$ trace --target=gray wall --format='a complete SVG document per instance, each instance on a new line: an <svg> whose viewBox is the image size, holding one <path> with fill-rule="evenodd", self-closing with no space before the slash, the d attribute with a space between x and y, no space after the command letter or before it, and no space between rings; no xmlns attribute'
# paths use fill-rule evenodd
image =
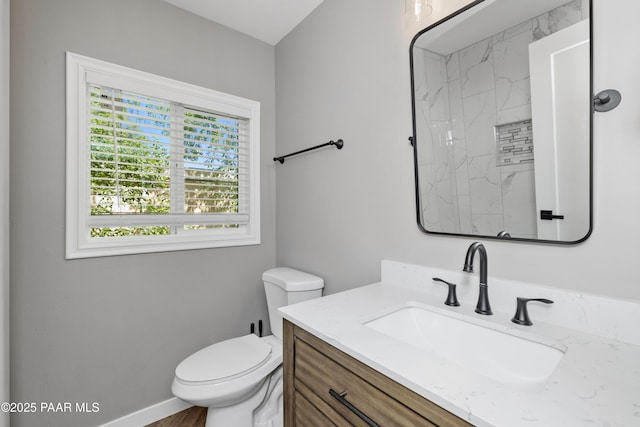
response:
<svg viewBox="0 0 640 427"><path fill-rule="evenodd" d="M275 72L273 47L183 11L159 0L18 0L11 3L11 315L12 400L18 402L99 402L100 412L93 415L61 414L13 415L12 426L89 426L103 423L172 397L170 387L175 367L185 357L208 343L249 332L249 321L268 320L260 273L275 265L275 174L272 163L275 141ZM262 107L262 244L257 246L64 261L65 139L65 79L64 54L66 50L259 101Z"/></svg>
<svg viewBox="0 0 640 427"><path fill-rule="evenodd" d="M9 155L10 151L9 118L9 13L9 0L0 0L0 7L0 203L2 207L0 211L0 354L0 401L9 401L9 396L9 278L9 208ZM9 413L2 413L0 417L0 427L8 427Z"/></svg>
<svg viewBox="0 0 640 427"><path fill-rule="evenodd" d="M383 258L460 270L466 249L473 240L422 234L416 226L412 154L407 138L411 133L408 47L415 29L406 27L403 17L403 2L392 0L327 0L276 47L277 127L277 152L286 152L334 138L343 138L346 146L339 152L333 148L287 161L277 172L277 264L296 266L324 276L330 293L379 280L379 262ZM627 43L640 37L636 21L640 5L628 0L595 0L595 91L611 87L621 90L624 101L617 110L594 116L595 170L594 234L582 245L569 247L486 241L491 275L624 298L640 299L640 270L637 266L640 208L638 194L640 146L639 98L633 95L640 92L640 56L625 54ZM464 1L436 3L432 23ZM494 307L509 312L513 307Z"/></svg>

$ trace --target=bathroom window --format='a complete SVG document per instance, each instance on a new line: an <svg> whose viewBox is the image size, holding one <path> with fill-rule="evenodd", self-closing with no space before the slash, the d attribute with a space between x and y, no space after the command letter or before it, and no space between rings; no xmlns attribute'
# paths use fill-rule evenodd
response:
<svg viewBox="0 0 640 427"><path fill-rule="evenodd" d="M259 194L259 130L260 106L257 102L73 54L67 52L67 184L66 253L67 259L112 255L260 244Z"/></svg>

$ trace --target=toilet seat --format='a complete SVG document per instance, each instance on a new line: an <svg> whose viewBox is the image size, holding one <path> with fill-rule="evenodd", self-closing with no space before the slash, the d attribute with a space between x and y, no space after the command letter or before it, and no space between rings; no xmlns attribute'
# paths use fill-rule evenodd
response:
<svg viewBox="0 0 640 427"><path fill-rule="evenodd" d="M282 363L282 342L274 336L270 335L257 339L262 343L270 347L269 354L263 361L252 367L245 365L242 372L223 379L217 379L213 380L202 375L196 376L190 376L181 368L176 368L176 374L172 383L171 390L176 397L195 405L199 406L220 408L237 404L256 394L269 377ZM217 364L217 360L211 360L209 364ZM183 376L185 380L179 378L178 373ZM246 341L256 340L251 338ZM260 344L255 347L261 348Z"/></svg>
<svg viewBox="0 0 640 427"><path fill-rule="evenodd" d="M178 365L175 372L176 379L186 385L201 385L214 384L231 380L248 374L264 365L270 357L272 352L272 347L254 334L244 336L223 341L207 347L191 355Z"/></svg>

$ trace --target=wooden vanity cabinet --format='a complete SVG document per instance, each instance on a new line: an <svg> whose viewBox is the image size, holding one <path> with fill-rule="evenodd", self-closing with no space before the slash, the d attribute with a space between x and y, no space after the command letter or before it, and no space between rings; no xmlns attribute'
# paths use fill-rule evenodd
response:
<svg viewBox="0 0 640 427"><path fill-rule="evenodd" d="M292 323L284 320L283 328L284 404L285 427L344 426L352 425L357 426L472 426L472 425L346 354Z"/></svg>

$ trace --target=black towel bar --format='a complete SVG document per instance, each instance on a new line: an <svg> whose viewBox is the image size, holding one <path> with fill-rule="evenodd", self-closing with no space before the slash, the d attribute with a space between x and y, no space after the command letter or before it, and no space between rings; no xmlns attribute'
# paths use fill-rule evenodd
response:
<svg viewBox="0 0 640 427"><path fill-rule="evenodd" d="M331 145L335 145L337 149L342 149L344 143L342 139L338 139L337 141L332 141L302 150L282 156L272 158L275 161L279 161L283 165L285 158L313 150L323 147Z"/></svg>

